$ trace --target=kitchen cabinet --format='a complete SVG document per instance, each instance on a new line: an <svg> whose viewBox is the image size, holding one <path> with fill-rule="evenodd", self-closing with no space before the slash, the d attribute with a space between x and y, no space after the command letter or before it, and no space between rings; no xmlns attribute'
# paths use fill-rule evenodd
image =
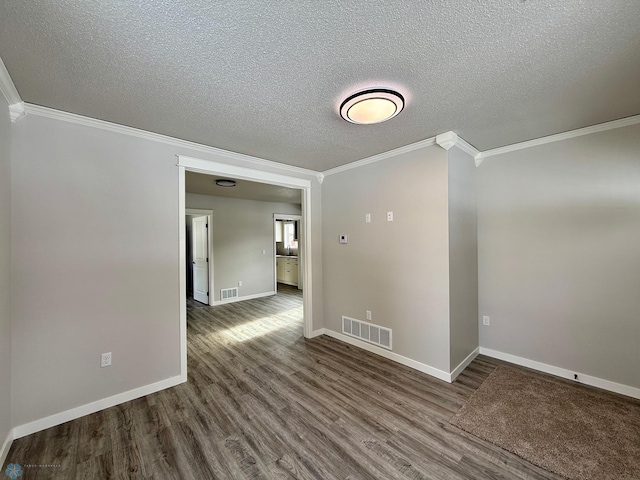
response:
<svg viewBox="0 0 640 480"><path fill-rule="evenodd" d="M296 286L298 285L298 276L299 262L297 257L278 257L276 260L277 280L278 282Z"/></svg>
<svg viewBox="0 0 640 480"><path fill-rule="evenodd" d="M282 258L277 258L276 260L277 280L279 282L284 282L285 262L283 258Z"/></svg>

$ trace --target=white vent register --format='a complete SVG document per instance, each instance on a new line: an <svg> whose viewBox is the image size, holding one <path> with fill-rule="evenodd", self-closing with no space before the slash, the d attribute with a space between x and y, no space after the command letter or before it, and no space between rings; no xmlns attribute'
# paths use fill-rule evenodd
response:
<svg viewBox="0 0 640 480"><path fill-rule="evenodd" d="M225 300L233 298L238 297L238 290L237 286L232 288L225 289L221 289L220 294L220 298L221 300Z"/></svg>
<svg viewBox="0 0 640 480"><path fill-rule="evenodd" d="M342 332L347 335L354 337L390 350L392 349L392 330L388 328L376 325L344 316L342 318Z"/></svg>

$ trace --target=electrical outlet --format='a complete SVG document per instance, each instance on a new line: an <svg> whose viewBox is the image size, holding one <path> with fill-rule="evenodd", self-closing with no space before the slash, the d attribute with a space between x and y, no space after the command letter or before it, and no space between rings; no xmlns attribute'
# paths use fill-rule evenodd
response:
<svg viewBox="0 0 640 480"><path fill-rule="evenodd" d="M370 213L366 213L365 216L365 222L367 223L371 223L371 215Z"/></svg>
<svg viewBox="0 0 640 480"><path fill-rule="evenodd" d="M238 287L242 287L243 285L242 281L238 281Z"/></svg>
<svg viewBox="0 0 640 480"><path fill-rule="evenodd" d="M387 211L387 221L391 222L392 220L393 222L394 216L393 211L389 211L388 213Z"/></svg>
<svg viewBox="0 0 640 480"><path fill-rule="evenodd" d="M366 320L370 321L372 320L372 316L371 311L368 311L367 309L366 314Z"/></svg>
<svg viewBox="0 0 640 480"><path fill-rule="evenodd" d="M488 316L483 315L482 318L484 327L485 326L490 326L490 317Z"/></svg>
<svg viewBox="0 0 640 480"><path fill-rule="evenodd" d="M112 352L108 352L106 353L102 353L101 356L101 367L106 367L111 365L112 361Z"/></svg>

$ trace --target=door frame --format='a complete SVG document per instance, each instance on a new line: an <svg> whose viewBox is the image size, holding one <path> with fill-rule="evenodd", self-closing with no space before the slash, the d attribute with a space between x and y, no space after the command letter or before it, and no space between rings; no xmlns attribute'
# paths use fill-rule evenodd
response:
<svg viewBox="0 0 640 480"><path fill-rule="evenodd" d="M213 255L214 255L212 238L213 222L213 210L201 209L195 209L185 208L185 229L186 227L186 215L197 216L207 216L207 221L209 226L208 231L208 246L209 258L210 260L208 265L209 289L209 301L208 305L213 306L214 304L214 297L213 292L215 292L214 287ZM186 240L185 238L185 272L186 270ZM185 278L185 298L186 296L186 276Z"/></svg>
<svg viewBox="0 0 640 480"><path fill-rule="evenodd" d="M186 298L186 232L185 220L186 216L185 195L185 172L189 171L206 174L228 176L232 178L293 188L300 189L302 193L302 220L304 252L303 309L303 334L305 338L312 338L313 334L312 302L313 294L312 269L311 214L312 209L311 180L268 172L219 162L180 155L176 155L177 159L178 177L179 264L179 322L180 344L180 369L182 380L187 382L187 333Z"/></svg>

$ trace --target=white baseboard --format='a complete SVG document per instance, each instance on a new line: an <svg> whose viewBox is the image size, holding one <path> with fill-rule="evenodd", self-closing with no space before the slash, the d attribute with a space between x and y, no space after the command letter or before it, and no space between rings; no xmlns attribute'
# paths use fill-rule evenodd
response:
<svg viewBox="0 0 640 480"><path fill-rule="evenodd" d="M606 380L601 378L546 364L536 361L483 347L480 347L480 354L495 358L539 371L575 381L577 383L581 383L624 395L635 398L640 399L640 388L633 387ZM574 380L574 374L578 374L578 379Z"/></svg>
<svg viewBox="0 0 640 480"><path fill-rule="evenodd" d="M6 459L14 438L13 434L13 430L10 430L8 434L6 439L4 441L0 450L0 468L3 466Z"/></svg>
<svg viewBox="0 0 640 480"><path fill-rule="evenodd" d="M180 384L186 382L186 379L179 375L174 377L112 396L62 412L18 426L13 429L13 438L17 439L43 430L119 404L139 398Z"/></svg>
<svg viewBox="0 0 640 480"><path fill-rule="evenodd" d="M314 330L308 338L311 339L322 335L325 334L325 330L324 328L320 328L322 329Z"/></svg>
<svg viewBox="0 0 640 480"><path fill-rule="evenodd" d="M214 306L237 302L270 296L276 295L278 293L275 291L268 291L270 292L265 292L257 294L250 295L239 297L230 298L230 299L214 301L212 305Z"/></svg>
<svg viewBox="0 0 640 480"><path fill-rule="evenodd" d="M428 365L411 359L390 351L346 335L325 328L323 332L326 335L337 339L349 344L363 349L414 369L450 383L452 382L451 378L451 374Z"/></svg>
<svg viewBox="0 0 640 480"><path fill-rule="evenodd" d="M480 348L476 347L450 374L451 378L450 382L453 382L468 365L476 358L479 353Z"/></svg>

